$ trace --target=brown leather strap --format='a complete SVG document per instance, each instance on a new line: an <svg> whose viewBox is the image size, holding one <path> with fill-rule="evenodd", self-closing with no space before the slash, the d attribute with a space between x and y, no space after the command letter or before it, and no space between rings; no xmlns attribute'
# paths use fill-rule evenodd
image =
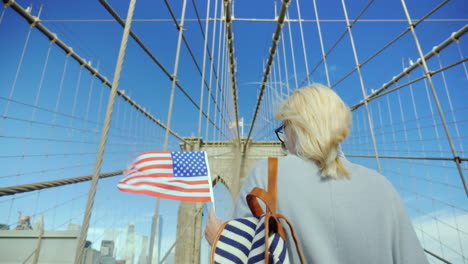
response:
<svg viewBox="0 0 468 264"><path fill-rule="evenodd" d="M276 214L277 204L277 177L278 159L275 157L269 157L268 160L268 193L271 199L270 201L271 211L269 211L273 214Z"/></svg>
<svg viewBox="0 0 468 264"><path fill-rule="evenodd" d="M271 214L267 214L264 219L265 220L264 225L265 223L265 230L264 228L265 234L265 241L264 243L265 247L264 258L265 264L268 264L269 262L269 229L269 220L271 216Z"/></svg>
<svg viewBox="0 0 468 264"><path fill-rule="evenodd" d="M248 204L251 211L254 216L259 217L265 213L263 209L258 202L257 199L258 198L263 201L267 209L266 213L268 213L276 214L277 206L277 190L276 186L277 180L277 169L278 159L270 157L268 160L268 192L263 189L256 187L247 195L246 199Z"/></svg>
<svg viewBox="0 0 468 264"><path fill-rule="evenodd" d="M300 243L297 238L295 230L293 226L289 221L287 218L280 214L277 214L276 216L278 220L281 219L285 220L287 224L288 224L291 231L291 235L296 245L296 249L300 259L301 263L304 264L306 263L303 256L301 248Z"/></svg>
<svg viewBox="0 0 468 264"><path fill-rule="evenodd" d="M267 212L271 212L272 201L272 197L264 190L260 188L256 187L247 195L246 199L250 209L252 213L255 217L258 217L265 214L265 213L262 207L259 203L257 199L257 198L263 201L267 209Z"/></svg>

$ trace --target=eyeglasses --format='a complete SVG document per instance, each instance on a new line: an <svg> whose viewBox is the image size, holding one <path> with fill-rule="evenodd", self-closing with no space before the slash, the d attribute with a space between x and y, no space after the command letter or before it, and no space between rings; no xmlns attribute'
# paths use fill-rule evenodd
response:
<svg viewBox="0 0 468 264"><path fill-rule="evenodd" d="M281 142L282 143L284 143L284 124L281 125L281 126L276 129L275 128L275 133L277 137Z"/></svg>

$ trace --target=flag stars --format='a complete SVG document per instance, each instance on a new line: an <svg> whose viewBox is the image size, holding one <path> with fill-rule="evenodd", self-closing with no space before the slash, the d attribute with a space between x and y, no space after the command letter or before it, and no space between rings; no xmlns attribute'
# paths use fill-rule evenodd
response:
<svg viewBox="0 0 468 264"><path fill-rule="evenodd" d="M207 165L205 159L205 152L172 152L173 163L174 173L176 177L186 177L207 176L208 174L208 170Z"/></svg>

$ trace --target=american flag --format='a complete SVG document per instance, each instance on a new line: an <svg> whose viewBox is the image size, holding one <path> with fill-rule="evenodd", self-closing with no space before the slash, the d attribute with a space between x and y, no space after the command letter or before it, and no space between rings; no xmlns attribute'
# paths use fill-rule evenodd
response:
<svg viewBox="0 0 468 264"><path fill-rule="evenodd" d="M137 156L135 160L125 172L123 178L118 184L118 189L125 192L149 195L165 199L198 202L208 202L212 201L212 194L207 156L206 152L143 152Z"/></svg>

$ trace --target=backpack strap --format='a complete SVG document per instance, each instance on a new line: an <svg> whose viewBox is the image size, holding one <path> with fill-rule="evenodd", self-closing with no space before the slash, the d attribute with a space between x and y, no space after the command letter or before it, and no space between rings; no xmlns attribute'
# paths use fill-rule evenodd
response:
<svg viewBox="0 0 468 264"><path fill-rule="evenodd" d="M271 201L270 202L271 209L271 213L275 215L276 214L277 204L277 174L278 162L278 158L274 157L269 157L268 160L268 193L270 196Z"/></svg>
<svg viewBox="0 0 468 264"><path fill-rule="evenodd" d="M288 224L291 231L291 236L292 236L295 243L297 252L299 257L302 264L306 263L304 259L302 251L300 245L300 243L297 238L295 230L293 226L286 217L285 218L282 214L278 214L276 215L278 220L281 219L285 220L287 224Z"/></svg>
<svg viewBox="0 0 468 264"><path fill-rule="evenodd" d="M252 213L256 218L266 213L260 205L257 199L262 200L266 207L268 213L276 214L277 204L277 190L276 186L277 180L277 171L278 159L273 157L268 157L268 192L261 188L256 187L247 195L246 199L250 209Z"/></svg>
<svg viewBox="0 0 468 264"><path fill-rule="evenodd" d="M264 214L262 207L258 203L256 198L260 198L265 204L267 208L267 214L265 217L265 263L269 264L268 254L269 254L268 250L269 230L275 230L285 242L286 240L286 235L279 219L284 219L289 226L296 248L299 257L302 264L306 263L303 256L299 241L298 241L295 230L293 226L285 216L276 213L277 205L277 177L278 159L274 157L268 157L268 192L266 192L260 188L254 188L251 193L247 196L247 200L252 213L257 217ZM261 213L258 215L254 214L256 213Z"/></svg>

